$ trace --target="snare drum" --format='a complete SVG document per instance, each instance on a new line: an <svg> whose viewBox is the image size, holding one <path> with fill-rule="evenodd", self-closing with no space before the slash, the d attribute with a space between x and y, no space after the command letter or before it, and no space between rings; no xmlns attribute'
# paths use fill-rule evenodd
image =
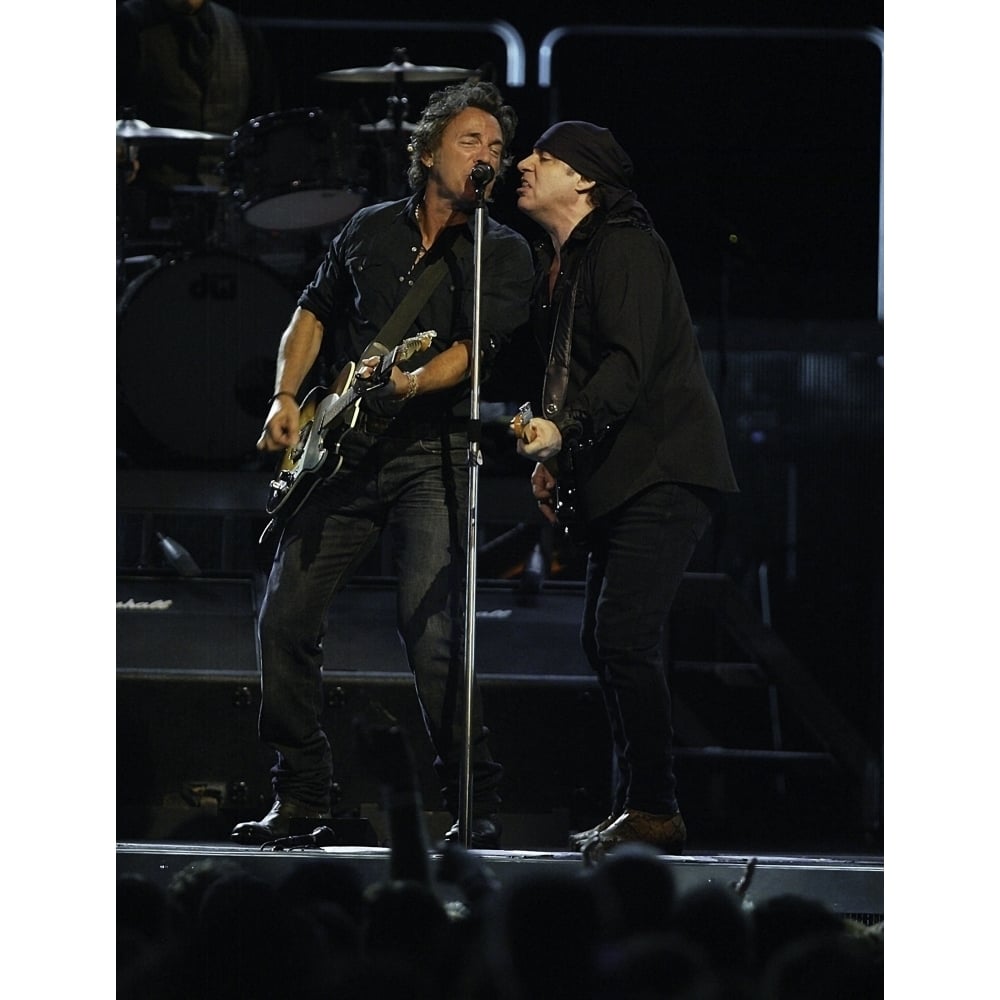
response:
<svg viewBox="0 0 1000 1000"><path fill-rule="evenodd" d="M240 208L244 221L251 226L271 230L300 230L334 225L346 219L364 203L365 193L356 183L351 152L329 116L321 108L300 108L261 116L240 127L231 141L224 168L232 196Z"/></svg>
<svg viewBox="0 0 1000 1000"><path fill-rule="evenodd" d="M296 304L297 295L271 271L254 262L230 253L212 252L165 260L131 282L119 306L117 347L120 445L138 461L182 458L237 463L254 457L273 384L279 340Z"/></svg>

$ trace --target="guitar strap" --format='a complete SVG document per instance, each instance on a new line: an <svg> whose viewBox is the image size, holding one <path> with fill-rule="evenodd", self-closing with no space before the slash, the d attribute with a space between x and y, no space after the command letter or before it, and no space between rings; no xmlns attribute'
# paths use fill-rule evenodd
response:
<svg viewBox="0 0 1000 1000"><path fill-rule="evenodd" d="M423 307L448 270L444 254L457 236L457 231L439 240L433 252L437 258L429 262L403 299L383 326L374 340L366 347L362 357L386 354L399 344ZM452 227L456 230L460 227Z"/></svg>
<svg viewBox="0 0 1000 1000"><path fill-rule="evenodd" d="M567 393L574 318L578 287L585 262L595 254L601 240L599 232L592 238L576 267L568 299L561 302L553 327L553 336L542 393L543 416L551 420L562 411ZM626 224L629 220L606 220L606 225Z"/></svg>
<svg viewBox="0 0 1000 1000"><path fill-rule="evenodd" d="M547 419L553 419L563 408L568 387L569 367L572 340L573 322L579 278L579 273L571 288L568 299L561 304L554 326L553 338L542 391L543 416Z"/></svg>

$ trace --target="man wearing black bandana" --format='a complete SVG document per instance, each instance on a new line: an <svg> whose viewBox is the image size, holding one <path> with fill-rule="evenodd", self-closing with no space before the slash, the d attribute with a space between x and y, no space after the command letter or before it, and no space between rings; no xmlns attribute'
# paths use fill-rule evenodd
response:
<svg viewBox="0 0 1000 1000"><path fill-rule="evenodd" d="M683 574L723 494L738 491L718 406L705 372L683 291L669 250L631 187L633 163L608 129L583 121L564 121L549 127L519 165L518 208L542 227L549 239L538 246L532 322L548 357L541 414L524 425L517 452L536 461L530 487L545 518L585 544L588 554L581 643L604 696L613 744L613 776L609 814L597 827L571 835L570 844L592 860L621 843L642 842L668 853L682 853L688 836L677 800L673 761L671 701L662 654L663 629Z"/></svg>

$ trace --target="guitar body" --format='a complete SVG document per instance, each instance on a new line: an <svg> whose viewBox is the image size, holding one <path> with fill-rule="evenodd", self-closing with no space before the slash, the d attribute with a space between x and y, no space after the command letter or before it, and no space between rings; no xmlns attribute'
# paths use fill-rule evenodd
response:
<svg viewBox="0 0 1000 1000"><path fill-rule="evenodd" d="M552 508L562 529L568 538L577 545L585 546L587 542L586 520L582 513L581 470L583 448L577 441L560 451L556 459L557 471ZM529 441L527 425L533 418L531 403L523 403L509 423L509 428L515 436Z"/></svg>
<svg viewBox="0 0 1000 1000"><path fill-rule="evenodd" d="M341 434L357 422L360 406L360 397L351 405L344 405L344 395L356 371L356 365L350 362L340 373L332 388L316 387L307 394L300 407L299 441L295 446L285 449L275 475L270 484L264 511L273 517L280 512L287 519L301 506L316 485L338 473L343 461L336 441L329 443L328 439L337 427L341 428Z"/></svg>
<svg viewBox="0 0 1000 1000"><path fill-rule="evenodd" d="M343 464L340 441L344 434L357 423L362 395L388 381L392 366L427 348L436 335L435 331L427 331L404 341L392 351L382 357L376 371L367 379L356 378L358 366L352 362L344 366L331 387L316 387L307 394L300 405L299 439L296 445L285 449L270 484L264 510L272 518L261 536L261 541L271 531L279 517L283 522L298 510L317 485L335 476Z"/></svg>

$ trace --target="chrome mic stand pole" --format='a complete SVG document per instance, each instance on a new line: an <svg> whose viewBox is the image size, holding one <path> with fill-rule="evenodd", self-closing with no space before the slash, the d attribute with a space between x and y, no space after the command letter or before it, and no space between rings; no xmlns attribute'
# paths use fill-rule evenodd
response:
<svg viewBox="0 0 1000 1000"><path fill-rule="evenodd" d="M470 378L470 412L468 430L468 458L469 478L467 560L464 651L465 655L464 750L460 774L459 835L461 843L468 849L471 841L471 793L472 771L471 763L473 699L475 684L475 631L477 564L477 517L479 472L482 461L480 446L480 333L482 246L485 223L484 191L496 173L490 165L482 162L476 164L470 176L476 196L476 209L474 215L474 289L472 343Z"/></svg>

